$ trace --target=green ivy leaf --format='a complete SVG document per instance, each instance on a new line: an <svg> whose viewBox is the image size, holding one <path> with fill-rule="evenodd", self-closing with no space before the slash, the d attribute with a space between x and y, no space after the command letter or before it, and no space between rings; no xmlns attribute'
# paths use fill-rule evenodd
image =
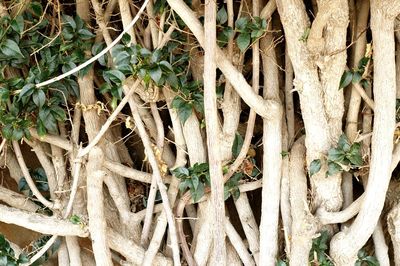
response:
<svg viewBox="0 0 400 266"><path fill-rule="evenodd" d="M21 51L17 43L9 38L2 43L1 48L0 48L2 53L8 57L19 58L24 58L24 56Z"/></svg>
<svg viewBox="0 0 400 266"><path fill-rule="evenodd" d="M96 35L91 32L87 29L80 29L78 32L79 37L84 40L87 40L95 37Z"/></svg>
<svg viewBox="0 0 400 266"><path fill-rule="evenodd" d="M11 26L13 30L20 34L23 32L24 28L24 20L22 15L18 15L16 18L11 21Z"/></svg>
<svg viewBox="0 0 400 266"><path fill-rule="evenodd" d="M320 159L316 159L312 161L310 165L310 176L312 176L318 172L320 171L321 167L321 161Z"/></svg>
<svg viewBox="0 0 400 266"><path fill-rule="evenodd" d="M12 136L12 139L18 141L22 139L24 135L24 130L20 128L14 128Z"/></svg>
<svg viewBox="0 0 400 266"><path fill-rule="evenodd" d="M190 188L189 182L187 182L191 180L186 179L188 180L184 180L184 181L179 183L179 189L182 194L187 188Z"/></svg>
<svg viewBox="0 0 400 266"><path fill-rule="evenodd" d="M361 72L365 72L362 70L364 70L368 63L370 59L369 57L364 57L359 61L358 65L358 69L361 70L363 71Z"/></svg>
<svg viewBox="0 0 400 266"><path fill-rule="evenodd" d="M244 141L242 136L237 132L235 134L235 138L232 147L232 153L235 158L239 155L240 152L243 145L243 141Z"/></svg>
<svg viewBox="0 0 400 266"><path fill-rule="evenodd" d="M192 168L193 170L193 172L198 173L207 172L209 171L209 167L208 163L195 163Z"/></svg>
<svg viewBox="0 0 400 266"><path fill-rule="evenodd" d="M342 167L338 164L334 162L329 161L328 164L328 168L327 175L330 176L334 175L342 171Z"/></svg>
<svg viewBox="0 0 400 266"><path fill-rule="evenodd" d="M196 191L200 183L199 176L195 174L194 173L191 177L191 179L193 186L193 187Z"/></svg>
<svg viewBox="0 0 400 266"><path fill-rule="evenodd" d="M363 161L361 153L361 147L360 143L354 143L351 147L349 152L346 156L347 158L353 165L358 166L362 166L363 162Z"/></svg>
<svg viewBox="0 0 400 266"><path fill-rule="evenodd" d="M21 253L18 258L18 263L22 264L30 262L29 261L29 259L27 255L23 253Z"/></svg>
<svg viewBox="0 0 400 266"><path fill-rule="evenodd" d="M328 152L328 160L335 162L342 162L345 158L345 152L343 150L335 148L331 148Z"/></svg>
<svg viewBox="0 0 400 266"><path fill-rule="evenodd" d="M36 127L39 136L45 136L47 133L47 131L45 127L43 122L39 119L37 119L37 127L36 125L37 129Z"/></svg>
<svg viewBox="0 0 400 266"><path fill-rule="evenodd" d="M224 6L217 12L217 18L216 16L217 23L221 25L227 22L228 18L227 12Z"/></svg>
<svg viewBox="0 0 400 266"><path fill-rule="evenodd" d="M222 31L218 33L217 38L219 46L221 46L221 47L228 43L229 39L233 36L234 32L232 28L230 27L224 27Z"/></svg>
<svg viewBox="0 0 400 266"><path fill-rule="evenodd" d="M46 98L46 96L42 89L41 91L39 88L39 90L35 90L35 91L32 96L33 101L35 104L35 105L39 107L39 108L43 106L45 102Z"/></svg>
<svg viewBox="0 0 400 266"><path fill-rule="evenodd" d="M246 28L249 21L247 17L242 17L237 20L236 19L235 26L237 29L242 31L243 30Z"/></svg>
<svg viewBox="0 0 400 266"><path fill-rule="evenodd" d="M160 67L158 66L149 70L149 73L152 79L156 84L160 84L160 80L162 76L162 71Z"/></svg>
<svg viewBox="0 0 400 266"><path fill-rule="evenodd" d="M35 86L34 84L28 84L24 86L23 87L20 93L19 94L19 100L21 100L24 105L28 102L31 95L33 94Z"/></svg>
<svg viewBox="0 0 400 266"><path fill-rule="evenodd" d="M185 178L189 176L189 170L187 168L183 167L179 167L172 170L172 172L177 178L181 178L183 177Z"/></svg>
<svg viewBox="0 0 400 266"><path fill-rule="evenodd" d="M71 216L69 220L70 220L71 223L75 224L79 224L81 223L81 219L77 214L76 216L75 214Z"/></svg>
<svg viewBox="0 0 400 266"><path fill-rule="evenodd" d="M175 73L171 72L167 74L166 79L168 83L172 88L177 89L178 89L179 85L179 81Z"/></svg>
<svg viewBox="0 0 400 266"><path fill-rule="evenodd" d="M263 35L264 31L265 30L255 30L251 32L251 38L255 39L261 37Z"/></svg>
<svg viewBox="0 0 400 266"><path fill-rule="evenodd" d="M128 45L131 41L131 36L127 33L125 33L122 37L122 39L121 40L124 45Z"/></svg>
<svg viewBox="0 0 400 266"><path fill-rule="evenodd" d="M357 71L353 73L352 82L354 84L359 83L362 77L362 75L358 72Z"/></svg>
<svg viewBox="0 0 400 266"><path fill-rule="evenodd" d="M361 86L365 89L370 88L370 84L368 80L364 79L363 78L360 82Z"/></svg>
<svg viewBox="0 0 400 266"><path fill-rule="evenodd" d="M173 68L170 63L164 60L160 62L159 65L162 69L162 70L166 71L170 71L173 72Z"/></svg>
<svg viewBox="0 0 400 266"><path fill-rule="evenodd" d="M248 47L250 43L251 38L249 33L240 33L236 41L238 46L242 53L243 52L248 48Z"/></svg>
<svg viewBox="0 0 400 266"><path fill-rule="evenodd" d="M72 16L66 15L64 14L62 17L65 24L69 25L73 30L76 30L77 26L75 21Z"/></svg>
<svg viewBox="0 0 400 266"><path fill-rule="evenodd" d="M287 266L287 263L284 261L280 259L280 260L277 261L276 266Z"/></svg>
<svg viewBox="0 0 400 266"><path fill-rule="evenodd" d="M194 189L193 187L190 189L191 195L193 199L193 200L195 203L199 201L204 195L204 188L205 188L203 184L203 183L200 182L198 185L197 189Z"/></svg>
<svg viewBox="0 0 400 266"><path fill-rule="evenodd" d="M42 3L36 2L32 2L30 5L31 8L34 14L39 17L40 16L43 14L43 8L41 4Z"/></svg>
<svg viewBox="0 0 400 266"><path fill-rule="evenodd" d="M5 139L12 139L13 133L13 129L11 124L7 124L9 125L5 125L2 129L2 134Z"/></svg>
<svg viewBox="0 0 400 266"><path fill-rule="evenodd" d="M129 65L130 63L130 57L131 57L129 53L125 51L122 51L113 56L114 57L113 59L114 63L118 68L122 65Z"/></svg>
<svg viewBox="0 0 400 266"><path fill-rule="evenodd" d="M110 70L103 72L103 78L109 83L113 82L113 83L117 84L121 84L125 79L125 76L121 71L117 70Z"/></svg>
<svg viewBox="0 0 400 266"><path fill-rule="evenodd" d="M183 125L192 113L192 105L183 100L181 97L177 96L173 99L172 103L172 107L177 110L178 114L179 117Z"/></svg>
<svg viewBox="0 0 400 266"><path fill-rule="evenodd" d="M343 134L339 137L338 144L338 148L344 151L344 152L348 152L350 149L350 144L348 139L346 135L344 134Z"/></svg>
<svg viewBox="0 0 400 266"><path fill-rule="evenodd" d="M347 87L349 85L353 78L353 73L350 71L345 71L342 76L340 82L339 89L341 89Z"/></svg>

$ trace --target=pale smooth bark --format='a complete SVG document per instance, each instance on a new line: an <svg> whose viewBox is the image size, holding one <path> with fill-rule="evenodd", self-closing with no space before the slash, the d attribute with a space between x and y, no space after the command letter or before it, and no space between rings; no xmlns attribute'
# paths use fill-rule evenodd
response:
<svg viewBox="0 0 400 266"><path fill-rule="evenodd" d="M262 200L260 230L260 255L259 260L264 265L275 265L278 252L278 230L280 191L282 171L282 120L283 108L281 107L274 113L274 118L269 120L264 119L263 124L263 145L264 149L263 156L263 179ZM261 40L261 43L264 80L264 90L263 94L265 99L280 103L279 89L278 68L276 62L276 56L274 47L270 45L273 40L272 35L269 34Z"/></svg>
<svg viewBox="0 0 400 266"><path fill-rule="evenodd" d="M106 173L100 170L103 159L104 161L104 156L100 148L96 147L92 149L89 155L89 159L87 167L87 205L89 220L89 229L91 237L94 255L97 265L113 265L111 258L111 253L107 243L106 233L107 227L106 220L104 214L104 207L103 184Z"/></svg>
<svg viewBox="0 0 400 266"><path fill-rule="evenodd" d="M226 261L225 230L224 224L225 220L224 186L220 151L220 132L216 99L216 44L216 4L213 0L205 3L205 34L204 38L208 41L204 44L205 57L204 58L204 104L206 125L209 166L211 185L211 196L213 224L213 252L216 259L213 263L220 265L225 265Z"/></svg>
<svg viewBox="0 0 400 266"><path fill-rule="evenodd" d="M384 204L385 196L391 176L390 166L393 147L392 137L394 132L395 120L395 108L396 88L394 35L393 34L395 13L400 11L400 4L389 10L387 9L392 1L379 1L373 0L371 3L371 23L372 35L375 47L373 55L374 61L374 89L375 107L370 169L364 202L356 219L347 231L335 235L331 242L330 254L334 260L339 265L348 265L354 263L357 258L357 252L365 243L374 231Z"/></svg>
<svg viewBox="0 0 400 266"><path fill-rule="evenodd" d="M45 215L24 211L14 208L0 205L0 221L4 223L13 224L44 234L52 235L55 234L62 236L72 236L87 237L88 233L87 228L72 224L71 222L54 217L50 217Z"/></svg>
<svg viewBox="0 0 400 266"><path fill-rule="evenodd" d="M316 232L316 221L310 212L307 202L307 182L306 175L304 171L304 162L306 150L304 144L304 139L303 137L295 142L291 150L290 157L289 171L290 185L290 194L291 212L293 220L292 225L291 249L289 258L290 260L290 265L297 266L301 266L308 265L309 254L312 244L312 240Z"/></svg>

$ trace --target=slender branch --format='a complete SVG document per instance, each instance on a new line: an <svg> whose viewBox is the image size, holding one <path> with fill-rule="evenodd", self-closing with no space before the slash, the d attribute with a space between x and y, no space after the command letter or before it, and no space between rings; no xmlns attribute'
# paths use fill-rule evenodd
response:
<svg viewBox="0 0 400 266"><path fill-rule="evenodd" d="M59 235L53 235L46 243L46 244L42 246L38 252L31 258L30 257L29 263L25 264L23 264L21 265L27 266L32 264L44 255L47 251L54 243L57 240L58 236Z"/></svg>
<svg viewBox="0 0 400 266"><path fill-rule="evenodd" d="M71 151L72 150L72 146L70 142L68 140L56 135L47 134L43 136L39 136L36 129L34 128L30 128L29 130L31 135L36 139L40 140L40 141L48 143L54 145L63 149L67 151Z"/></svg>
<svg viewBox="0 0 400 266"><path fill-rule="evenodd" d="M229 220L230 219L226 218L224 226L227 236L238 254L244 265L249 266L255 265L254 259L252 257L247 250L247 247L245 246L241 237L232 224Z"/></svg>
<svg viewBox="0 0 400 266"><path fill-rule="evenodd" d="M28 185L31 190L33 194L42 204L51 209L58 209L59 207L60 206L56 206L56 204L49 201L45 198L37 188L30 174L23 157L20 148L19 144L16 140L12 142L14 148L15 154L17 158L19 164L26 181L27 181Z"/></svg>
<svg viewBox="0 0 400 266"><path fill-rule="evenodd" d="M322 208L318 209L316 215L316 216L323 225L332 224L344 223L346 222L355 216L359 211L364 200L365 195L363 193L358 199L351 203L348 207L343 210L339 212L329 212Z"/></svg>

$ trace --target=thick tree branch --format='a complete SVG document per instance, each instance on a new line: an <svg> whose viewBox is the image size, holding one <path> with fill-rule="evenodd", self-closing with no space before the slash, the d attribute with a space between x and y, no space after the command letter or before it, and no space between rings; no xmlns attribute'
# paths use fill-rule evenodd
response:
<svg viewBox="0 0 400 266"><path fill-rule="evenodd" d="M68 221L62 220L57 218L35 213L28 212L13 208L0 205L0 221L5 223L17 225L43 234L54 235L87 237L88 235L88 229L79 225L75 225Z"/></svg>

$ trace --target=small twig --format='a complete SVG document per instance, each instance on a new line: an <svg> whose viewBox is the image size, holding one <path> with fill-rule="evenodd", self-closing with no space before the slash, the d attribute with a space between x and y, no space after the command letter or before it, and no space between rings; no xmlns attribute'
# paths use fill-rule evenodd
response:
<svg viewBox="0 0 400 266"><path fill-rule="evenodd" d="M78 157L72 162L74 162L74 166L73 164L74 170L72 171L73 175L73 181L70 194L68 203L63 216L64 219L68 217L71 212L78 187L80 174L81 167L82 161L82 157Z"/></svg>

